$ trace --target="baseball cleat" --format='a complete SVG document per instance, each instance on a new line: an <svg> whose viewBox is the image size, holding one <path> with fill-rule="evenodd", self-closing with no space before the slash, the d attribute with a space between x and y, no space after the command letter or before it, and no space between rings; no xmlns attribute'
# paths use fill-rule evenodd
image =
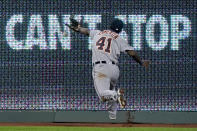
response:
<svg viewBox="0 0 197 131"><path fill-rule="evenodd" d="M126 100L124 98L124 90L122 89L118 89L117 93L118 95L118 101L120 105L121 108L125 108L126 104Z"/></svg>

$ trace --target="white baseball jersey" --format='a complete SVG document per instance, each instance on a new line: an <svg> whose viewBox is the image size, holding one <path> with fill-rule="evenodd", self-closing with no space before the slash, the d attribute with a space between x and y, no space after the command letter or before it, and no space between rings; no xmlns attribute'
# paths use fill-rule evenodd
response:
<svg viewBox="0 0 197 131"><path fill-rule="evenodd" d="M122 38L116 33L109 30L99 31L101 30L90 30L90 36L93 41L92 46L92 61L93 63L99 61L113 62L118 63L118 59L120 55L120 52L125 52L127 50L133 50L133 47L130 46L127 41Z"/></svg>

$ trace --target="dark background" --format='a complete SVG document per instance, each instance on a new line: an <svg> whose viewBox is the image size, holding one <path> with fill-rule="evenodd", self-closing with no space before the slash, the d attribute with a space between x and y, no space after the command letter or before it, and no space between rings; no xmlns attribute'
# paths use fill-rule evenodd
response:
<svg viewBox="0 0 197 131"><path fill-rule="evenodd" d="M83 15L87 14L102 15L102 23L97 24L97 29L102 30L108 28L111 19L116 15L146 15L147 19L153 15L162 15L168 21L170 33L170 15L183 15L189 18L192 24L192 30L189 37L179 42L180 47L178 51L174 51L170 49L170 40L167 47L161 51L153 51L147 44L145 38L145 23L142 27L142 49L138 52L143 59L151 60L151 64L148 71L141 67L126 55L122 54L120 60L120 68L121 72L120 77L117 87L125 88L128 104L125 110L159 110L182 111L197 111L197 65L196 57L197 47L196 43L197 29L196 15L197 9L197 5L195 0L185 1L153 1L137 1L100 0L78 1L72 0L68 1L59 0L55 1L43 0L38 1L34 0L29 1L21 0L4 0L0 2L1 16L0 18L1 22L0 37L1 35L0 52L0 109L26 109L79 110L104 110L106 106L100 103L94 90L91 74L92 65L91 64L91 51L87 49L88 43L88 37L75 33L71 33L71 50L63 50L59 42L57 50L40 50L38 46L31 50L14 50L10 48L6 41L5 35L6 31L6 25L11 16L15 14L22 14L24 18L23 24L15 28L16 36L19 39L26 39L28 23L31 15L39 13L42 17L46 35L48 35L48 20L47 16L50 14L57 14L61 22L61 15L70 14ZM132 46L132 24L126 24L124 29L128 34L130 43ZM156 32L156 39L159 35L159 32ZM85 28L88 23L84 23Z"/></svg>

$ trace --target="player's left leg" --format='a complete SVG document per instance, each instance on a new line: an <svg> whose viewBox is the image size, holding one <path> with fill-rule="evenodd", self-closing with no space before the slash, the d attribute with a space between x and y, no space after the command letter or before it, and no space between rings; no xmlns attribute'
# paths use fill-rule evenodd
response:
<svg viewBox="0 0 197 131"><path fill-rule="evenodd" d="M113 100L115 101L108 101L107 104L107 108L109 115L109 117L111 120L115 120L116 118L118 105L117 100ZM110 86L110 90L116 91L115 90L115 82L114 84L111 80Z"/></svg>
<svg viewBox="0 0 197 131"><path fill-rule="evenodd" d="M124 98L124 93L123 89L118 89L117 92L117 101L111 101L107 103L108 111L110 120L111 119L116 119L117 110L118 106L118 102L119 103L121 108L124 108L126 105L126 100ZM118 80L118 76L114 75L111 80L110 85L110 90L111 90L115 91L115 87Z"/></svg>
<svg viewBox="0 0 197 131"><path fill-rule="evenodd" d="M117 101L108 101L107 104L107 108L109 115L109 117L111 120L115 120L116 119L117 111L118 104Z"/></svg>

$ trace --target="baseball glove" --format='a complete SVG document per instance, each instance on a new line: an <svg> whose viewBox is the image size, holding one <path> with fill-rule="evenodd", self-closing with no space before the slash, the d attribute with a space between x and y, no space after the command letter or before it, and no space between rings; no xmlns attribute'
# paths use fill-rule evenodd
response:
<svg viewBox="0 0 197 131"><path fill-rule="evenodd" d="M69 27L69 28L75 30L76 32L79 25L79 22L78 21L74 19L74 15L73 14L70 18L70 22L71 24L70 25L68 24L65 25Z"/></svg>

